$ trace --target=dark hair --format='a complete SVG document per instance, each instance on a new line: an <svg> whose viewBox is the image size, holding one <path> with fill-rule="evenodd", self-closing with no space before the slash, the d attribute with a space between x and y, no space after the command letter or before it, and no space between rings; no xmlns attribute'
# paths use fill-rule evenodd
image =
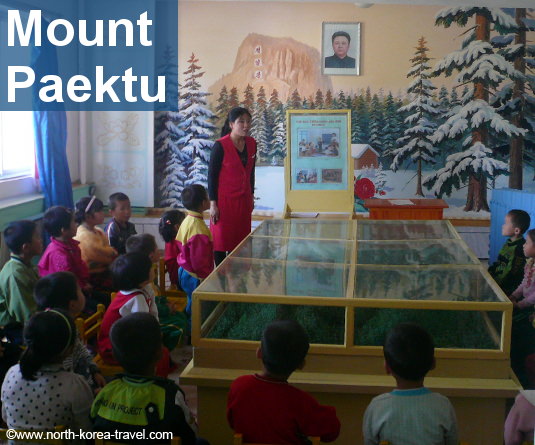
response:
<svg viewBox="0 0 535 445"><path fill-rule="evenodd" d="M522 234L526 232L530 225L531 221L530 216L526 211L517 209L512 209L507 214L510 218L512 224L514 228L519 228Z"/></svg>
<svg viewBox="0 0 535 445"><path fill-rule="evenodd" d="M126 253L140 253L148 256L154 252L157 248L156 240L154 236L148 233L143 233L130 236L126 241Z"/></svg>
<svg viewBox="0 0 535 445"><path fill-rule="evenodd" d="M383 350L386 362L395 374L404 379L411 381L417 381L423 378L432 369L434 361L434 344L431 336L424 328L412 323L401 323L392 329L387 335Z"/></svg>
<svg viewBox="0 0 535 445"><path fill-rule="evenodd" d="M159 324L156 318L152 314L141 312L136 312L128 315L117 320L112 326L110 333L110 338L113 350L113 355L120 364L128 373L135 374L141 374L146 371L149 365L156 362L159 356L162 346L162 338Z"/></svg>
<svg viewBox="0 0 535 445"><path fill-rule="evenodd" d="M60 236L63 229L67 230L70 226L73 214L72 210L67 208L63 206L53 206L46 211L43 217L43 225L46 231L53 237Z"/></svg>
<svg viewBox="0 0 535 445"><path fill-rule="evenodd" d="M278 320L271 323L264 329L261 340L262 360L265 367L268 372L275 375L288 377L296 369L302 364L307 354L309 347L309 342L308 335L300 324L293 320Z"/></svg>
<svg viewBox="0 0 535 445"><path fill-rule="evenodd" d="M332 42L334 42L334 39L337 37L341 37L339 36L345 37L348 39L348 43L350 43L351 39L350 35L347 32L343 31L338 31L334 33L333 32L332 38Z"/></svg>
<svg viewBox="0 0 535 445"><path fill-rule="evenodd" d="M90 196L81 198L75 205L75 221L79 224L85 221L87 214L93 215L95 213L103 210L104 206L103 202L99 199L95 197ZM89 206L90 202L92 204Z"/></svg>
<svg viewBox="0 0 535 445"><path fill-rule="evenodd" d="M22 375L25 380L35 380L37 371L45 364L52 363L58 359L60 354L64 353L68 347L74 344L76 337L76 329L73 321L66 311L59 309L54 309L36 313L26 323L23 333L24 341L27 347L20 359L20 368Z"/></svg>
<svg viewBox="0 0 535 445"><path fill-rule="evenodd" d="M78 296L78 285L76 277L72 272L64 271L53 273L39 279L36 284L34 290L34 298L37 304L39 310L43 310L47 308L59 308L67 311L69 306L69 301L77 300Z"/></svg>
<svg viewBox="0 0 535 445"><path fill-rule="evenodd" d="M248 115L252 119L251 113L246 108L242 107L235 107L230 110L222 128L221 133L221 137L225 136L231 132L230 122L234 123L237 119L244 115Z"/></svg>
<svg viewBox="0 0 535 445"><path fill-rule="evenodd" d="M182 203L186 209L193 211L198 211L202 203L207 197L207 192L204 186L200 184L195 184L184 187L181 195Z"/></svg>
<svg viewBox="0 0 535 445"><path fill-rule="evenodd" d="M174 225L180 225L183 221L185 217L184 213L178 210L171 210L164 213L161 218L159 224L159 232L163 239L166 243L171 241L175 239L177 232Z"/></svg>
<svg viewBox="0 0 535 445"><path fill-rule="evenodd" d="M532 229L528 231L527 234L533 243L535 243L535 229Z"/></svg>
<svg viewBox="0 0 535 445"><path fill-rule="evenodd" d="M21 253L24 244L32 242L34 232L37 226L35 222L27 220L21 220L19 221L11 222L4 231L3 234L5 242L11 252L17 254Z"/></svg>
<svg viewBox="0 0 535 445"><path fill-rule="evenodd" d="M111 269L114 287L120 290L131 290L139 287L140 284L149 279L152 263L148 256L141 253L128 253L118 257L111 265Z"/></svg>
<svg viewBox="0 0 535 445"><path fill-rule="evenodd" d="M125 194L121 192L117 192L112 194L109 196L109 202L108 206L110 210L115 210L116 207L119 201L130 201L129 197Z"/></svg>

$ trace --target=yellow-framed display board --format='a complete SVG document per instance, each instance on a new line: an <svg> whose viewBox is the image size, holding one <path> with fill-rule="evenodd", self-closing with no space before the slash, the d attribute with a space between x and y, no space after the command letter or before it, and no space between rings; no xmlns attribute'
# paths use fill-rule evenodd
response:
<svg viewBox="0 0 535 445"><path fill-rule="evenodd" d="M337 444L361 443L361 418L372 396L391 390L395 381L384 373L382 345L385 333L398 322L415 321L430 331L435 340L437 365L426 381L427 386L451 398L460 421L460 439L474 444L502 443L505 399L515 395L519 386L510 368L509 359L512 305L448 221L336 220L264 220L194 292L192 314L192 338L194 358L181 377L181 382L197 385L201 434L214 443L230 443L230 432L224 418L226 390L237 376L258 371L262 367L255 354L263 327L273 319L290 318L298 320L309 334L311 345L304 370L293 375L291 382L311 392L323 402L335 405L344 427ZM492 422L479 422L483 415Z"/></svg>
<svg viewBox="0 0 535 445"><path fill-rule="evenodd" d="M289 216L293 212L323 212L346 213L352 215L354 206L353 189L353 170L351 160L351 110L287 110L287 155L285 161L285 215Z"/></svg>

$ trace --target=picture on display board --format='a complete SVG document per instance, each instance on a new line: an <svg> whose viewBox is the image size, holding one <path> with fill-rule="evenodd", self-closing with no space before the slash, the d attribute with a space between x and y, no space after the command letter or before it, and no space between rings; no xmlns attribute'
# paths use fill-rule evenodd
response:
<svg viewBox="0 0 535 445"><path fill-rule="evenodd" d="M315 169L298 169L296 172L296 179L298 183L303 184L316 184L318 181L318 177L317 170Z"/></svg>
<svg viewBox="0 0 535 445"><path fill-rule="evenodd" d="M342 183L342 169L322 169L322 177L321 182L324 183Z"/></svg>
<svg viewBox="0 0 535 445"><path fill-rule="evenodd" d="M299 146L298 157L339 157L339 130L336 128L330 128L314 129L300 131L298 136L299 142Z"/></svg>
<svg viewBox="0 0 535 445"><path fill-rule="evenodd" d="M322 28L322 73L328 75L360 75L360 23L324 22Z"/></svg>

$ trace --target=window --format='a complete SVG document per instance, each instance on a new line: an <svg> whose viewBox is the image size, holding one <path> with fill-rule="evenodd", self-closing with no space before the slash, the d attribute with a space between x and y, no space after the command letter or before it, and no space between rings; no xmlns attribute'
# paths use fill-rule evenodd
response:
<svg viewBox="0 0 535 445"><path fill-rule="evenodd" d="M33 117L31 111L0 111L0 180L26 176L34 176L35 166L35 146L33 126Z"/></svg>

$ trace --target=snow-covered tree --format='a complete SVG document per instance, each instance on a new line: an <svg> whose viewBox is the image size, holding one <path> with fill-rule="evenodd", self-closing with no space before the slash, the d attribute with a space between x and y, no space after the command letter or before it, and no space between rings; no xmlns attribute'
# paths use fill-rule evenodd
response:
<svg viewBox="0 0 535 445"><path fill-rule="evenodd" d="M511 33L496 36L490 40L494 47L499 48L499 52L507 60L513 64L516 71L520 74L514 81L504 84L495 96L491 97L491 103L498 108L499 112L516 126L527 131L525 135L514 136L510 138L504 137L497 139L494 148L503 154L509 154L509 188L523 189L523 160L534 166L535 160L535 78L534 74L535 62L535 46L528 44L527 31L535 31L535 20L528 18L528 11L524 8L517 8L504 10L515 17L516 29Z"/></svg>
<svg viewBox="0 0 535 445"><path fill-rule="evenodd" d="M510 17L498 9L478 7L454 7L441 10L437 15L435 24L447 27L454 23L464 27L470 18L475 17L475 26L466 35L461 49L449 54L435 66L434 74L450 76L457 71L456 81L459 85L472 84L472 90L463 97L461 106L457 107L454 114L438 128L433 139L437 144L447 138L461 138L467 130L472 134L463 141L464 151L448 156L445 167L424 179L424 185L431 187L436 196L449 195L455 189L467 184L468 188L465 211L488 211L487 192L487 179L493 180L496 176L507 172L507 164L494 158L489 143L489 133L504 133L510 136L522 134L523 131L510 123L499 114L488 102L489 90L495 90L500 83L515 76L515 69L503 57L495 53L489 41L491 22L496 30L514 29L516 24Z"/></svg>
<svg viewBox="0 0 535 445"><path fill-rule="evenodd" d="M257 146L257 155L260 163L263 164L267 163L269 154L269 143L271 130L268 126L267 105L266 97L264 88L262 85L258 92L255 104L254 105L252 115L251 136L256 140Z"/></svg>
<svg viewBox="0 0 535 445"><path fill-rule="evenodd" d="M206 98L210 93L202 92L198 79L204 75L193 52L187 62L189 67L184 72L185 78L180 99L181 127L185 134L177 141L181 146L181 152L190 159L184 165L187 175L184 185L201 184L207 187L207 171L209 156L209 151L212 144L211 139L214 133L215 126L210 122L216 116L208 109Z"/></svg>
<svg viewBox="0 0 535 445"><path fill-rule="evenodd" d="M370 108L370 125L369 142L376 151L382 154L383 151L382 140L383 131L385 122L383 112L382 105L377 94L374 94L371 101Z"/></svg>
<svg viewBox="0 0 535 445"><path fill-rule="evenodd" d="M385 125L382 138L383 152L383 157L390 158L393 156L393 151L398 147L396 142L403 134L403 123L402 116L399 105L398 105L391 92L389 92L384 102L384 117Z"/></svg>
<svg viewBox="0 0 535 445"><path fill-rule="evenodd" d="M436 128L435 117L439 115L439 104L433 97L435 88L430 79L430 73L429 58L426 53L430 50L426 47L426 39L422 36L418 41L415 54L411 61L412 65L406 76L413 79L407 90L411 102L400 110L411 113L405 121L409 126L402 137L397 140L399 147L392 151L393 159L390 169L397 171L403 162L410 158L417 168L417 181L416 194L424 197L422 186L422 163L432 164L436 163L434 158L437 152L432 137Z"/></svg>
<svg viewBox="0 0 535 445"><path fill-rule="evenodd" d="M370 119L368 107L368 103L366 101L364 96L360 95L355 97L354 101L355 103L354 107L356 116L355 117L356 121L353 122L352 135L352 139L353 143L365 144L369 143L369 135Z"/></svg>

